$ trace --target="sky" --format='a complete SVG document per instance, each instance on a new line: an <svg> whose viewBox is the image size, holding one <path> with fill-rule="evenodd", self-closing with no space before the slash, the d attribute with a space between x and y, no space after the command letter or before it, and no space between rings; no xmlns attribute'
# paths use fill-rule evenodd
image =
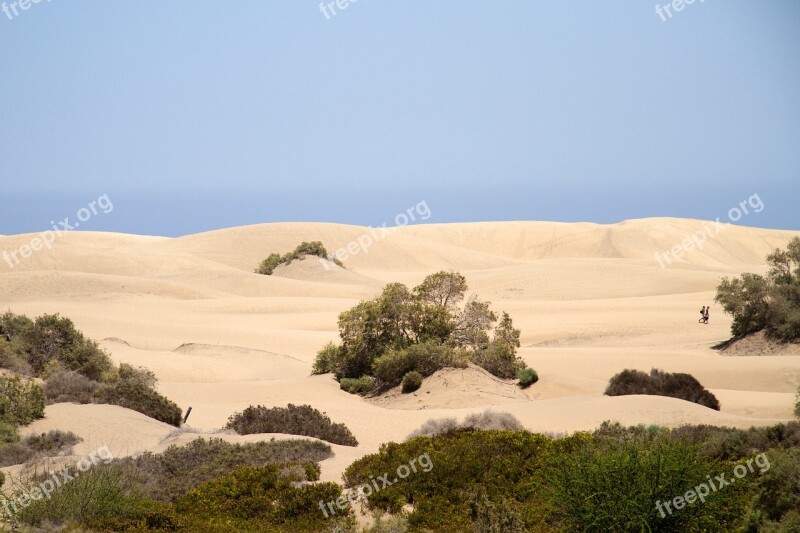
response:
<svg viewBox="0 0 800 533"><path fill-rule="evenodd" d="M668 216L714 220L757 193L765 208L740 218L739 225L800 230L800 5L794 0L697 0L677 11L665 1L498 2L361 0L326 4L308 0L124 2L41 0L23 10L18 0L0 4L0 235L42 231L105 196L114 209L92 215L79 229L173 236L247 224L283 221L319 221L378 226L422 201L431 208L427 223L503 220L544 220L610 223L633 218Z"/></svg>

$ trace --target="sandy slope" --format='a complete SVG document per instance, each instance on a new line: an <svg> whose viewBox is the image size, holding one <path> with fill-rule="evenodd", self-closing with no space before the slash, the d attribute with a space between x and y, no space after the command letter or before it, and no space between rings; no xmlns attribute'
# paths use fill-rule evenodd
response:
<svg viewBox="0 0 800 533"><path fill-rule="evenodd" d="M70 233L11 268L0 261L0 306L31 315L58 312L72 318L81 330L100 341L116 361L148 366L158 374L161 390L183 408L194 407L189 422L196 432L174 433L175 429L119 407L64 404L47 407L47 418L32 425L28 431L71 430L85 439L75 450L80 455L107 443L117 456L158 449L202 435L215 435L235 442L262 438L215 433L231 414L253 404L309 403L350 426L360 442L359 448L335 446L336 456L323 464L323 479L339 480L343 467L387 441L402 439L429 418L463 415L489 407L513 413L530 430L558 433L592 428L608 418L627 423L707 423L746 427L790 419L794 392L800 382L800 354L728 357L710 348L728 337L729 320L713 302L713 291L720 276L760 270L763 256L799 233L728 226L709 237L710 221L662 218L627 221L613 225L516 222L432 225L401 228L387 235L363 227L312 223L258 225L222 230L174 239L98 233ZM492 301L495 309L507 309L522 332L521 356L540 373L540 382L525 392L479 373L447 371L428 380L415 396L395 394L376 402L343 393L330 376L309 376L315 351L336 337L337 314L374 294L389 280L413 284L439 269L457 269L467 276L472 292ZM623 368L654 368L691 373L714 392L723 404L720 413L668 397L603 397L608 379ZM271 278L252 273L256 265L271 252L286 252L303 240L322 240L330 251L368 237L377 241L346 258L347 271L310 259L279 268ZM700 231L707 235L706 243L663 269L654 257ZM16 250L34 235L0 237L0 250ZM697 324L699 307L712 304L710 325Z"/></svg>

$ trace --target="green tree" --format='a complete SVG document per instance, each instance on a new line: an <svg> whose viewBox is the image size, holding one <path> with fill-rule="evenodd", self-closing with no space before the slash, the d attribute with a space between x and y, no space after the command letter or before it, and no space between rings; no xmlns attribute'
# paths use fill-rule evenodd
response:
<svg viewBox="0 0 800 533"><path fill-rule="evenodd" d="M462 300L467 289L466 278L461 273L441 271L427 276L419 286L415 287L414 292L424 301L436 305L440 305L445 307L457 305Z"/></svg>

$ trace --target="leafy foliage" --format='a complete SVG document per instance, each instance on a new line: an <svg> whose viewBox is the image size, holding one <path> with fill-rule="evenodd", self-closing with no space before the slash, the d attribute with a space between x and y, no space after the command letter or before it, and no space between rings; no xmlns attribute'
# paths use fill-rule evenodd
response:
<svg viewBox="0 0 800 533"><path fill-rule="evenodd" d="M199 438L183 446L172 445L160 454L146 452L138 456L119 460L118 464L135 470L145 496L154 500L165 503L171 502L202 483L229 474L236 466L261 466L272 464L296 463L302 465L313 465L334 455L329 445L317 441L303 440L277 440L240 444L232 444L219 439L206 440Z"/></svg>
<svg viewBox="0 0 800 533"><path fill-rule="evenodd" d="M34 320L7 312L0 317L0 328L4 334L11 337L11 343L5 338L0 338L0 365L24 374L45 378L44 392L48 402L107 403L129 408L161 421L178 426L181 420L181 409L155 390L156 378L151 371L125 364L115 367L107 353L94 341L86 338L75 327L71 320L57 315L42 315Z"/></svg>
<svg viewBox="0 0 800 533"><path fill-rule="evenodd" d="M519 381L519 387L526 388L537 382L539 378L537 372L533 369L528 367L518 372L517 377Z"/></svg>
<svg viewBox="0 0 800 533"><path fill-rule="evenodd" d="M37 419L44 418L44 393L42 387L32 380L24 380L17 376L0 376L0 422L16 425L26 425Z"/></svg>
<svg viewBox="0 0 800 533"><path fill-rule="evenodd" d="M340 267L345 267L338 258L329 258L328 253L323 244L319 241L305 242L300 243L292 252L287 253L282 256L277 253L272 253L265 259L261 263L255 271L256 273L266 275L271 275L277 267L283 264L291 264L294 260L303 259L307 256L315 256L323 259L327 259L331 260Z"/></svg>
<svg viewBox="0 0 800 533"><path fill-rule="evenodd" d="M176 502L175 509L178 514L191 517L195 520L214 522L223 516L234 529L241 523L246 529L250 521L278 526L289 523L296 527L301 525L309 529L322 526L327 519L319 509L319 503L334 500L342 494L340 487L336 483L296 484L306 479L285 472L277 464L261 467L237 467L231 474L205 483L190 492Z"/></svg>
<svg viewBox="0 0 800 533"><path fill-rule="evenodd" d="M649 375L645 372L627 369L612 377L604 394L611 396L632 395L638 394L667 396L681 399L699 404L716 410L720 410L720 404L716 397L699 383L693 376L683 373L669 373L656 369L652 369Z"/></svg>
<svg viewBox="0 0 800 533"><path fill-rule="evenodd" d="M352 394L363 394L368 393L374 390L376 385L376 379L370 376L363 376L357 379L349 378L342 378L340 381L340 388Z"/></svg>
<svg viewBox="0 0 800 533"><path fill-rule="evenodd" d="M388 283L378 297L365 301L340 314L338 322L341 345L327 344L318 354L313 367L314 374L333 372L340 381L345 378L354 379L369 375L377 378L379 388L398 385L406 373L414 371L425 377L444 367L464 367L471 361L499 377L510 379L525 365L516 355L520 333L513 325L511 318L505 312L495 328L493 338L489 335L497 317L487 303L473 297L466 302L463 308L458 307L467 289L465 277L459 273L442 271L427 276L420 285L411 290L401 283ZM347 382L350 389L353 382Z"/></svg>
<svg viewBox="0 0 800 533"><path fill-rule="evenodd" d="M255 407L251 406L240 413L236 413L230 417L226 427L234 430L241 435L264 433L280 433L309 436L337 444L349 446L357 446L358 442L348 428L343 423L333 423L328 416L313 408L309 405L296 406L291 403L285 408L278 407L270 408L260 405Z"/></svg>
<svg viewBox="0 0 800 533"><path fill-rule="evenodd" d="M403 376L402 381L402 393L408 393L413 392L417 390L421 387L423 380L423 376L418 372L414 371L410 371Z"/></svg>
<svg viewBox="0 0 800 533"><path fill-rule="evenodd" d="M767 335L782 341L800 341L800 237L795 237L790 241L785 250L777 249L766 257L769 270L766 276L746 272L738 278L723 278L717 288L716 301L723 305L724 310L733 316L732 335L739 336L765 329Z"/></svg>

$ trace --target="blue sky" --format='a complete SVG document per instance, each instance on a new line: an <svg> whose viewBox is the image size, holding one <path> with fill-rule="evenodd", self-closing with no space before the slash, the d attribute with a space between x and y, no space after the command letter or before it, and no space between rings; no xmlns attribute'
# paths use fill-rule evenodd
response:
<svg viewBox="0 0 800 533"><path fill-rule="evenodd" d="M674 216L713 219L757 192L766 208L741 220L740 224L800 230L800 3L790 1L697 0L664 22L655 12L656 2L433 1L416 3L360 0L327 19L315 0L217 2L185 1L100 2L44 0L15 15L0 14L0 180L0 234L40 231L106 193L114 202L113 212L88 221L81 229L176 235L229 226L272 221L323 221L379 225L420 201L428 201L432 214L428 222L507 220L615 221L650 216Z"/></svg>

